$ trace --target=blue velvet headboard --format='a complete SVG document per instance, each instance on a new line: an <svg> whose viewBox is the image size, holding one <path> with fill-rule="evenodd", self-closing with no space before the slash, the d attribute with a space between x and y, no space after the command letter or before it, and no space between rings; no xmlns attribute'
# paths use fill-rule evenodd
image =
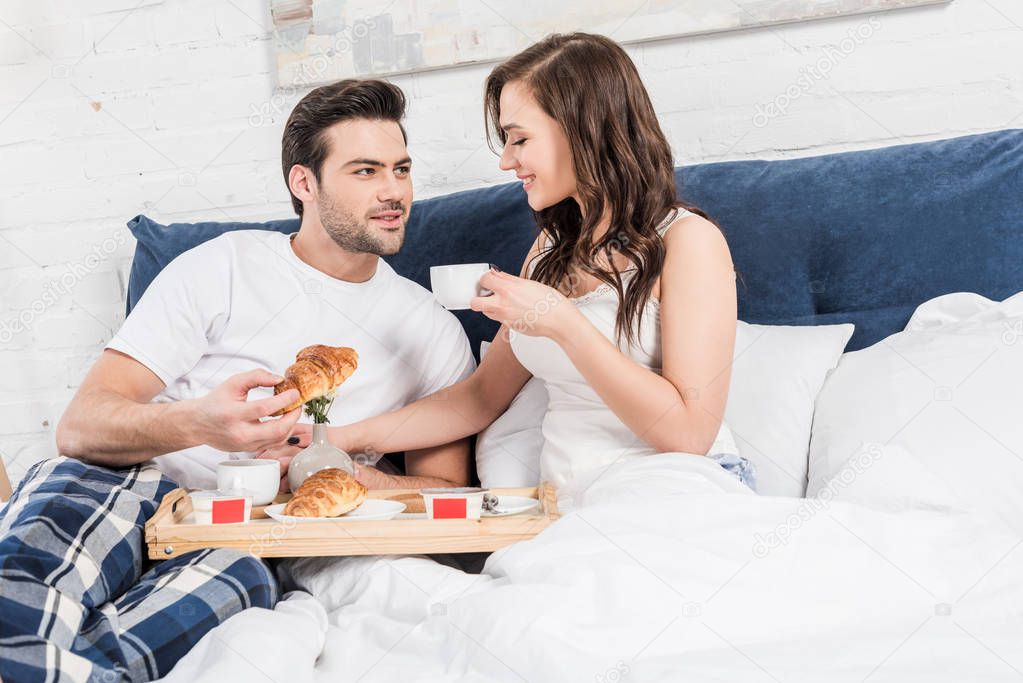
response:
<svg viewBox="0 0 1023 683"><path fill-rule="evenodd" d="M695 165L675 170L681 198L705 210L724 230L742 281L739 286L739 317L747 322L802 325L853 322L857 326L847 350L860 349L902 329L918 303L952 291L974 291L997 301L1023 289L1023 128L930 142L790 160L729 162ZM517 273L537 229L518 182L414 202L402 252L388 259L396 271L429 288L429 266L443 263L488 262ZM129 311L161 268L178 254L225 231L254 228L293 232L299 228L297 219L257 223L212 223L159 225L142 215L127 223L138 241L130 277L127 306ZM457 312L477 354L480 340L491 339L498 325L476 312Z"/></svg>

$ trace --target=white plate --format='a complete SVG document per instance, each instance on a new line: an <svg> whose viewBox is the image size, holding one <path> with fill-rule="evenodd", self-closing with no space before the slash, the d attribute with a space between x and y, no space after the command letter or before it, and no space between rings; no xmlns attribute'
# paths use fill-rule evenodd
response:
<svg viewBox="0 0 1023 683"><path fill-rule="evenodd" d="M405 510L405 504L398 501L374 499L367 499L360 506L349 512L336 517L303 517L284 515L285 503L267 506L264 510L268 517L280 522L339 521L361 521L384 520L392 519Z"/></svg>
<svg viewBox="0 0 1023 683"><path fill-rule="evenodd" d="M483 510L482 517L494 517L512 515L527 511L537 507L540 502L534 498L520 496L500 495L498 505L496 509L491 511Z"/></svg>

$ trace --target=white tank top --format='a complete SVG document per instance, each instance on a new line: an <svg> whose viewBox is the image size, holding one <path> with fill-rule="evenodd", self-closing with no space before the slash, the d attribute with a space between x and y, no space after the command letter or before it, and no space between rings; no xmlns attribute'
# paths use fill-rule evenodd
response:
<svg viewBox="0 0 1023 683"><path fill-rule="evenodd" d="M550 481L560 488L581 473L592 468L605 467L617 461L651 455L658 452L640 438L611 411L575 367L560 346L549 338L525 335L511 330L509 336L510 345L520 364L545 383L550 398L542 426L544 444L540 456L541 480ZM592 292L570 299L588 320L626 355L640 365L660 374L662 366L659 301L651 295L641 315L642 321L634 346L623 346L627 341L617 342L614 330L619 303L615 289L603 283ZM723 422L711 452L737 452L729 429ZM679 207L671 212L656 230L662 237L677 219L692 213ZM630 269L622 273L623 289L627 288L636 270Z"/></svg>

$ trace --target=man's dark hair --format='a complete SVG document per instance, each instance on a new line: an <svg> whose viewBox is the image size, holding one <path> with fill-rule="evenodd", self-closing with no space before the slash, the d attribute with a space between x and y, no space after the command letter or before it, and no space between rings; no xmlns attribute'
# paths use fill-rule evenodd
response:
<svg viewBox="0 0 1023 683"><path fill-rule="evenodd" d="M289 173L296 163L311 169L318 183L321 179L322 166L330 150L324 131L338 122L354 119L393 121L398 125L407 144L407 136L401 121L404 117L406 102L403 92L395 85L378 80L345 79L313 90L300 100L291 113L285 126L282 142L282 166L285 182L290 194ZM303 202L292 193L293 208L300 217L303 213Z"/></svg>

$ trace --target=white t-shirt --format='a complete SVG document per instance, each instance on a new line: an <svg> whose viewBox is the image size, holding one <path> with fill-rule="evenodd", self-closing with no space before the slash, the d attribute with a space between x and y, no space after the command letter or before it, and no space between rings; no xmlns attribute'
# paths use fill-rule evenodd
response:
<svg viewBox="0 0 1023 683"><path fill-rule="evenodd" d="M455 317L437 303L430 291L399 275L381 258L374 275L362 284L333 279L297 258L287 235L262 229L228 232L178 256L158 274L107 347L125 353L150 368L167 386L153 401L164 402L196 398L205 395L232 375L259 368L282 375L300 349L313 344L353 347L359 355L358 370L339 388L328 416L332 425L343 425L394 410L468 377L476 367L464 331ZM253 453L226 453L203 445L154 458L160 469L180 485L192 488L216 488L216 463L229 458L252 457ZM251 390L249 400L272 396L272 387ZM312 422L304 413L300 422Z"/></svg>

